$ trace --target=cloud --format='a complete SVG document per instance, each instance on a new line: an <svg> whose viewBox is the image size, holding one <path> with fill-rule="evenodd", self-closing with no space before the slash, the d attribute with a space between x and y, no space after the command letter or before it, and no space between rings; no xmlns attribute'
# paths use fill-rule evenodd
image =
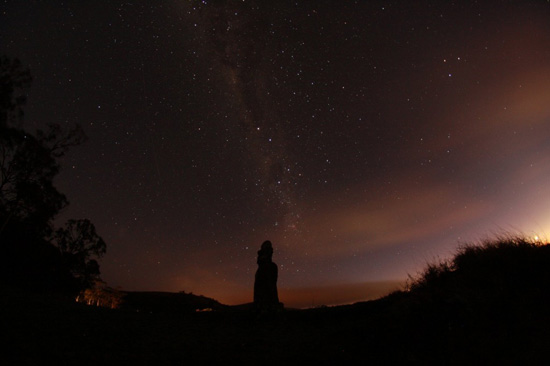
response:
<svg viewBox="0 0 550 366"><path fill-rule="evenodd" d="M309 308L324 305L336 305L349 304L362 301L374 300L395 291L403 288L404 283L399 281L383 281L381 282L371 282L344 284L328 286L302 287L296 288L283 288L279 289L279 297L286 307L297 308Z"/></svg>
<svg viewBox="0 0 550 366"><path fill-rule="evenodd" d="M306 215L303 222L304 232L301 239L306 243L308 256L327 257L350 256L355 252L384 246L384 247L427 239L450 227L459 227L480 219L492 211L492 204L471 199L461 189L441 184L432 184L423 187L411 186L405 181L395 188L395 196L391 198L364 193L364 189L357 188L347 201L342 203L337 207L329 200L315 210L315 214ZM293 255L299 255L304 250L299 250Z"/></svg>

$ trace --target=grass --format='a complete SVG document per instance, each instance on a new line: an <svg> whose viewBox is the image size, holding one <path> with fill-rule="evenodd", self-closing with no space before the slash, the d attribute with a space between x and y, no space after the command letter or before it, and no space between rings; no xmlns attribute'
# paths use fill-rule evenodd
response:
<svg viewBox="0 0 550 366"><path fill-rule="evenodd" d="M544 299L550 282L550 246L527 240L521 237L502 237L495 240L488 240L475 245L465 245L460 248L452 260L428 265L420 277L412 280L408 287L409 291L422 297L430 293L436 298L458 301L467 306L477 302L492 303L501 302L503 306L507 303L527 303L534 302L535 298Z"/></svg>

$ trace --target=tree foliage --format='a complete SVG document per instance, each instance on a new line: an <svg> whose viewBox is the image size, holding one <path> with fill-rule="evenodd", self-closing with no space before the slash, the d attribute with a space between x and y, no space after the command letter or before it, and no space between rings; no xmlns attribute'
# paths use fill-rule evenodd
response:
<svg viewBox="0 0 550 366"><path fill-rule="evenodd" d="M29 87L32 79L29 70L23 67L20 61L16 59L12 60L4 56L0 57L0 129L6 128L9 121L11 122L18 121L23 117L23 107L26 101L26 96L24 91Z"/></svg>
<svg viewBox="0 0 550 366"><path fill-rule="evenodd" d="M96 232L94 225L88 219L77 220L71 219L66 224L64 228L57 229L54 237L55 243L61 252L64 259L68 265L74 277L87 286L91 285L92 281L99 279L99 266L97 260L105 254L106 250L106 245L104 241Z"/></svg>
<svg viewBox="0 0 550 366"><path fill-rule="evenodd" d="M35 136L21 129L5 127L0 138L0 208L4 214L0 230L4 228L12 220L25 221L35 223L34 227L40 223L40 230L48 229L43 224L47 223L64 207L68 204L67 198L53 186L53 178L59 173L60 167L58 159L63 156L69 147L77 145L85 140L82 130L78 127L64 133L59 125L49 125L47 131L38 130Z"/></svg>
<svg viewBox="0 0 550 366"><path fill-rule="evenodd" d="M2 266L3 278L22 279L27 283L52 282L64 282L59 278L70 275L82 285L99 276L99 266L97 261L105 252L105 243L97 234L93 225L89 220L70 220L65 227L55 230L53 223L56 216L68 203L68 199L53 185L53 180L59 172L61 167L59 159L72 147L80 144L86 140L84 132L77 126L67 131L57 124L49 124L46 129L31 133L21 127L26 90L30 85L31 77L28 69L23 68L21 62L2 57L0 63L0 249L10 261Z"/></svg>

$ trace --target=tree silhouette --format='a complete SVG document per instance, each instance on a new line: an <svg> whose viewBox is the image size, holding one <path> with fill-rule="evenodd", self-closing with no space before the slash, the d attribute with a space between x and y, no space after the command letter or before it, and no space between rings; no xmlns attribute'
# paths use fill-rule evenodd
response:
<svg viewBox="0 0 550 366"><path fill-rule="evenodd" d="M93 225L87 220L70 220L64 229L54 230L53 221L62 208L68 205L67 199L53 184L53 180L60 170L59 159L72 147L84 142L86 138L81 128L77 126L70 130L65 130L55 124L48 125L46 130L39 130L33 134L21 128L21 123L25 101L25 91L30 85L30 72L22 66L21 62L2 57L0 61L0 250L8 260L0 266L0 273L3 279L30 284L48 283L54 287L64 282L72 275L81 285L89 283L90 279L99 276L99 266L95 258L99 258L105 251L105 243L97 234Z"/></svg>
<svg viewBox="0 0 550 366"><path fill-rule="evenodd" d="M99 279L99 265L95 258L99 259L106 253L106 245L102 238L97 235L94 225L87 219L81 220L69 220L66 224L64 228L59 228L55 233L55 243L60 250L65 261L68 265L73 276L82 284L86 287L91 286L95 280Z"/></svg>
<svg viewBox="0 0 550 366"><path fill-rule="evenodd" d="M10 122L18 121L22 118L23 114L22 108L26 101L26 96L24 92L30 85L32 79L29 70L24 68L19 60L11 60L3 55L0 59L0 129L6 128L9 120Z"/></svg>

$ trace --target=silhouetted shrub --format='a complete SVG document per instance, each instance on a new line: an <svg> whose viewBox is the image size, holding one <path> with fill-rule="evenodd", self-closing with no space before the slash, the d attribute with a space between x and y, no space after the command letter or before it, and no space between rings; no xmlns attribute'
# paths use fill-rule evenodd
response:
<svg viewBox="0 0 550 366"><path fill-rule="evenodd" d="M495 309L507 309L511 306L545 303L548 299L546 288L550 285L550 245L537 242L533 242L521 237L500 237L494 240L487 240L475 245L465 245L459 248L454 258L435 264L430 264L418 278L412 278L407 288L412 297L420 301L433 301L459 305L465 310L480 306L487 307L498 305Z"/></svg>

